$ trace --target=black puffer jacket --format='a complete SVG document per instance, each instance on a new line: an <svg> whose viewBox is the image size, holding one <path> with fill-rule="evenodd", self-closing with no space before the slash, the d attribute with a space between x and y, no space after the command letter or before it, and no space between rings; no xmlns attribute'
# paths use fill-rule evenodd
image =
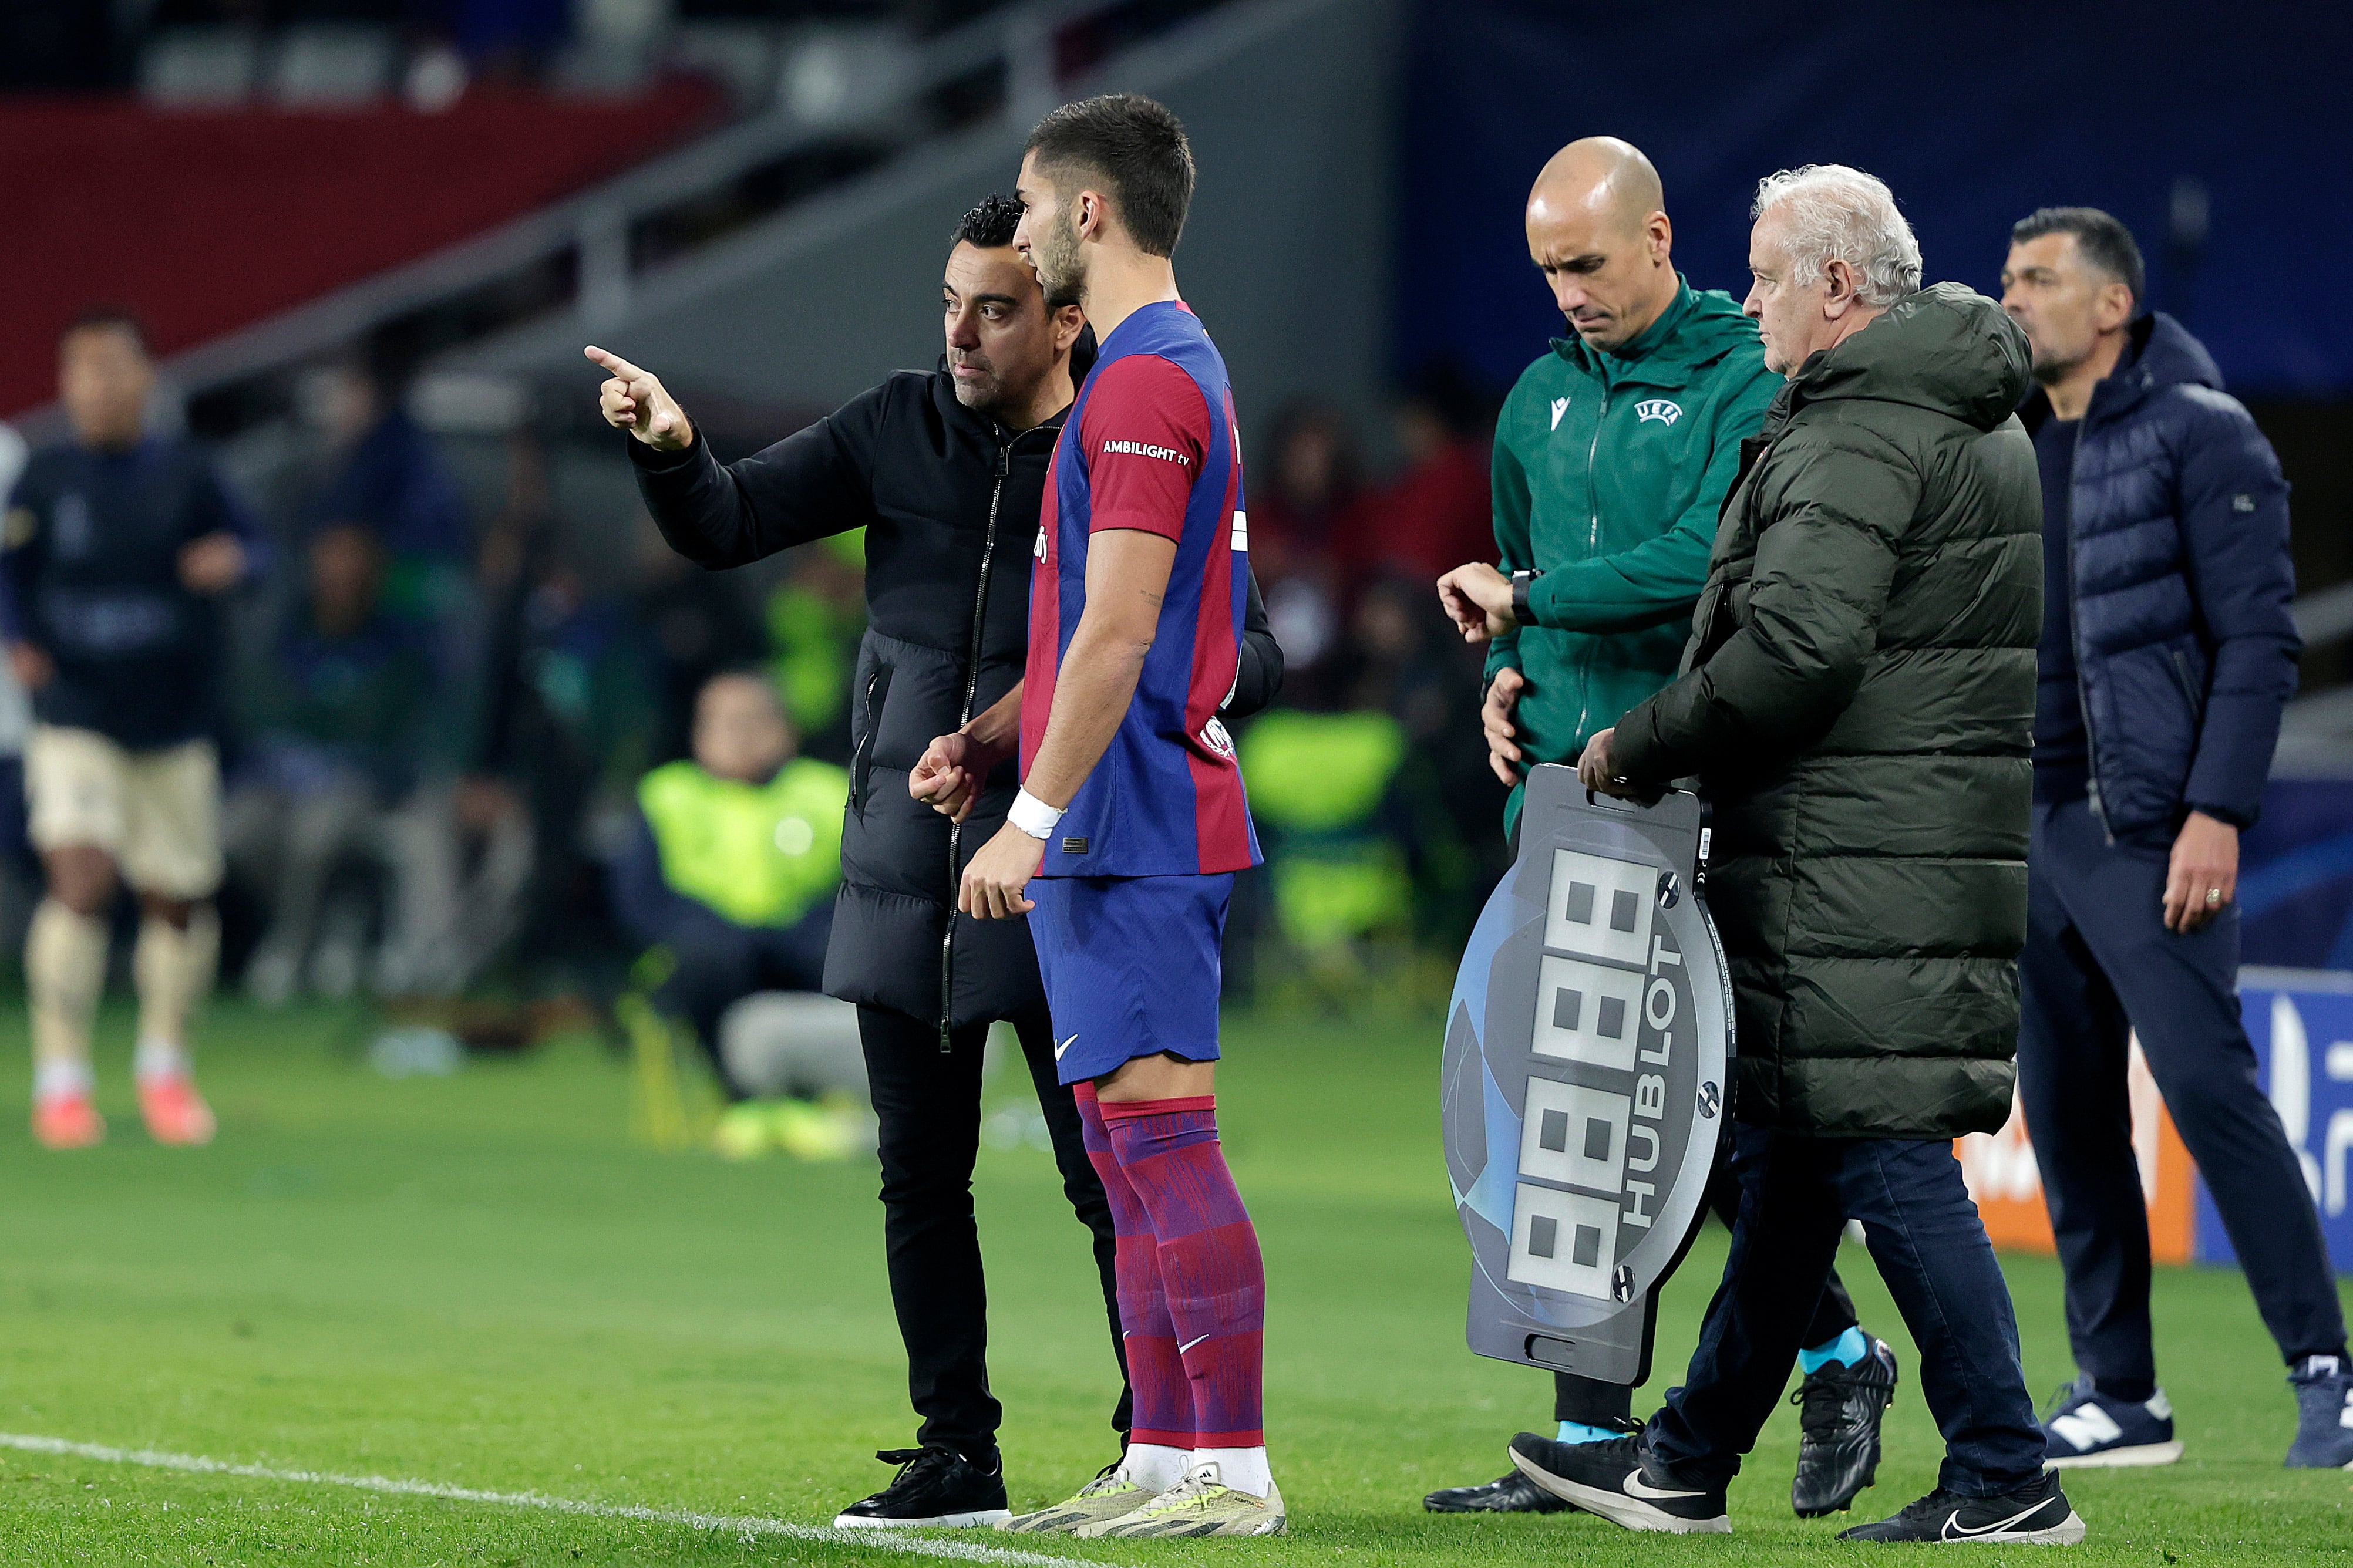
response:
<svg viewBox="0 0 2353 1568"><path fill-rule="evenodd" d="M1030 568L1044 481L1061 419L1017 435L958 403L949 374L902 372L796 435L737 463L721 466L702 440L681 454L664 454L628 438L645 503L670 545L706 569L733 567L827 535L866 527L868 625L853 679L851 789L843 844L843 875L824 981L829 994L954 1026L1007 1016L1043 996L1026 921L949 921L963 865L1001 826L1018 784L1010 761L991 774L980 801L961 828L907 794L907 776L929 742L999 700L1024 674ZM1253 580L1240 677L1228 713L1245 716L1267 705L1280 689L1283 667Z"/></svg>
<svg viewBox="0 0 2353 1568"><path fill-rule="evenodd" d="M2016 959L2024 940L2031 739L2042 588L2040 482L2032 446L2011 410L2029 384L2025 337L1992 300L1948 282L1918 291L1802 368L1776 398L1721 521L1684 676L1620 721L1610 752L1620 772L1647 784L1698 773L1715 811L1709 895L1733 973L1737 1016L1736 1115L1752 1124L1825 1137L1944 1138L2000 1127L2011 1105L2019 1007Z"/></svg>

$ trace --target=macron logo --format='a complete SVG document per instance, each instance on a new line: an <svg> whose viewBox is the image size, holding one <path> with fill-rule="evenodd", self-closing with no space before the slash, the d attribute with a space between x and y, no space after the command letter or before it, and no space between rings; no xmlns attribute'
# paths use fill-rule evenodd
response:
<svg viewBox="0 0 2353 1568"><path fill-rule="evenodd" d="M1124 454L1176 462L1181 466L1189 466L1189 456L1175 449L1128 439L1106 440L1101 449L1103 455Z"/></svg>
<svg viewBox="0 0 2353 1568"><path fill-rule="evenodd" d="M1570 402L1567 396L1553 399L1550 405L1551 418L1551 428L1556 431Z"/></svg>

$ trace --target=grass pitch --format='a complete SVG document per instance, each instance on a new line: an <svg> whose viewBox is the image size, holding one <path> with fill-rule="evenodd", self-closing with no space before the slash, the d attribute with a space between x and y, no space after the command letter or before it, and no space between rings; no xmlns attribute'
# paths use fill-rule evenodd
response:
<svg viewBox="0 0 2353 1568"><path fill-rule="evenodd" d="M111 1014L102 1036L102 1098L115 1137L86 1154L43 1154L26 1136L21 1068L0 1106L0 1434L171 1453L272 1474L206 1473L0 1447L0 1560L46 1563L907 1563L904 1551L799 1533L887 1479L870 1451L911 1441L902 1362L883 1280L872 1169L653 1154L627 1142L627 1074L586 1039L441 1079L384 1080L360 1059L338 1015L222 1007L206 1028L205 1075L224 1130L210 1151L156 1150L139 1131L127 1088L128 1017ZM1374 1563L1815 1562L1854 1554L1831 1539L1843 1523L1888 1512L1932 1486L1939 1445L1916 1391L1916 1359L1862 1252L1844 1254L1864 1323L1897 1345L1905 1371L1877 1485L1849 1521L1797 1521L1787 1508L1796 1412L1779 1413L1731 1495L1736 1534L1698 1540L1630 1536L1589 1517L1434 1519L1418 1507L1424 1489L1496 1476L1514 1431L1544 1424L1550 1394L1541 1375L1470 1357L1460 1338L1466 1263L1437 1147L1435 1025L1337 1026L1234 1019L1220 1111L1235 1171L1262 1232L1270 1279L1268 1420L1295 1533L1281 1542L1163 1543L954 1535L935 1539L1134 1565L1202 1556ZM2353 1557L2353 1476L2281 1469L2294 1413L2278 1363L2234 1272L2163 1271L2157 1294L2161 1361L2189 1458L2168 1469L2076 1475L2068 1486L2093 1534L2070 1562L2142 1564L2318 1562ZM1044 1152L984 1150L978 1181L1010 1485L1017 1508L1064 1494L1111 1457L1112 1363L1084 1246ZM2069 1375L2053 1265L2007 1259L2037 1394ZM1711 1231L1663 1301L1658 1365L1678 1372L1724 1252ZM324 1477L372 1477L652 1511L634 1518L354 1488ZM9 1009L7 1059L23 1063L21 1009Z"/></svg>

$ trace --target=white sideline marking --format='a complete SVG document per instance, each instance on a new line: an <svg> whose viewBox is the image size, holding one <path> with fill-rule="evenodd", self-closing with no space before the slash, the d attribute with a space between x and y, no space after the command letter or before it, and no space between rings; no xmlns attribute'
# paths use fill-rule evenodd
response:
<svg viewBox="0 0 2353 1568"><path fill-rule="evenodd" d="M35 1435L0 1433L0 1447L186 1473L231 1476L297 1484L339 1487L388 1495L427 1498L722 1531L740 1537L770 1536L927 1557L1005 1564L1011 1568L1058 1568L1082 1560L881 1531L814 1526L759 1516L729 1515L567 1499L533 1492L502 1492L422 1480L282 1468L150 1449L130 1449Z"/></svg>

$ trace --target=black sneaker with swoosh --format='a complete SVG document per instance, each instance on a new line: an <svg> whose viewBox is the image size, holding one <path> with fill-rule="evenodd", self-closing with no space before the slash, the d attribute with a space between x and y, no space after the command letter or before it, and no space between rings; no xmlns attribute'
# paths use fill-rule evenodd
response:
<svg viewBox="0 0 2353 1568"><path fill-rule="evenodd" d="M2086 1525L2070 1505L2055 1471L2046 1470L2035 1481L2003 1493L1981 1498L1967 1497L1940 1489L1909 1505L1890 1519L1842 1531L1839 1540L1867 1542L2076 1544L2085 1540Z"/></svg>
<svg viewBox="0 0 2353 1568"><path fill-rule="evenodd" d="M1694 1484L1674 1478L1649 1454L1639 1433L1603 1442L1573 1444L1523 1432L1511 1444L1510 1454L1520 1471L1553 1495L1630 1530L1678 1533L1729 1533L1725 1484Z"/></svg>

